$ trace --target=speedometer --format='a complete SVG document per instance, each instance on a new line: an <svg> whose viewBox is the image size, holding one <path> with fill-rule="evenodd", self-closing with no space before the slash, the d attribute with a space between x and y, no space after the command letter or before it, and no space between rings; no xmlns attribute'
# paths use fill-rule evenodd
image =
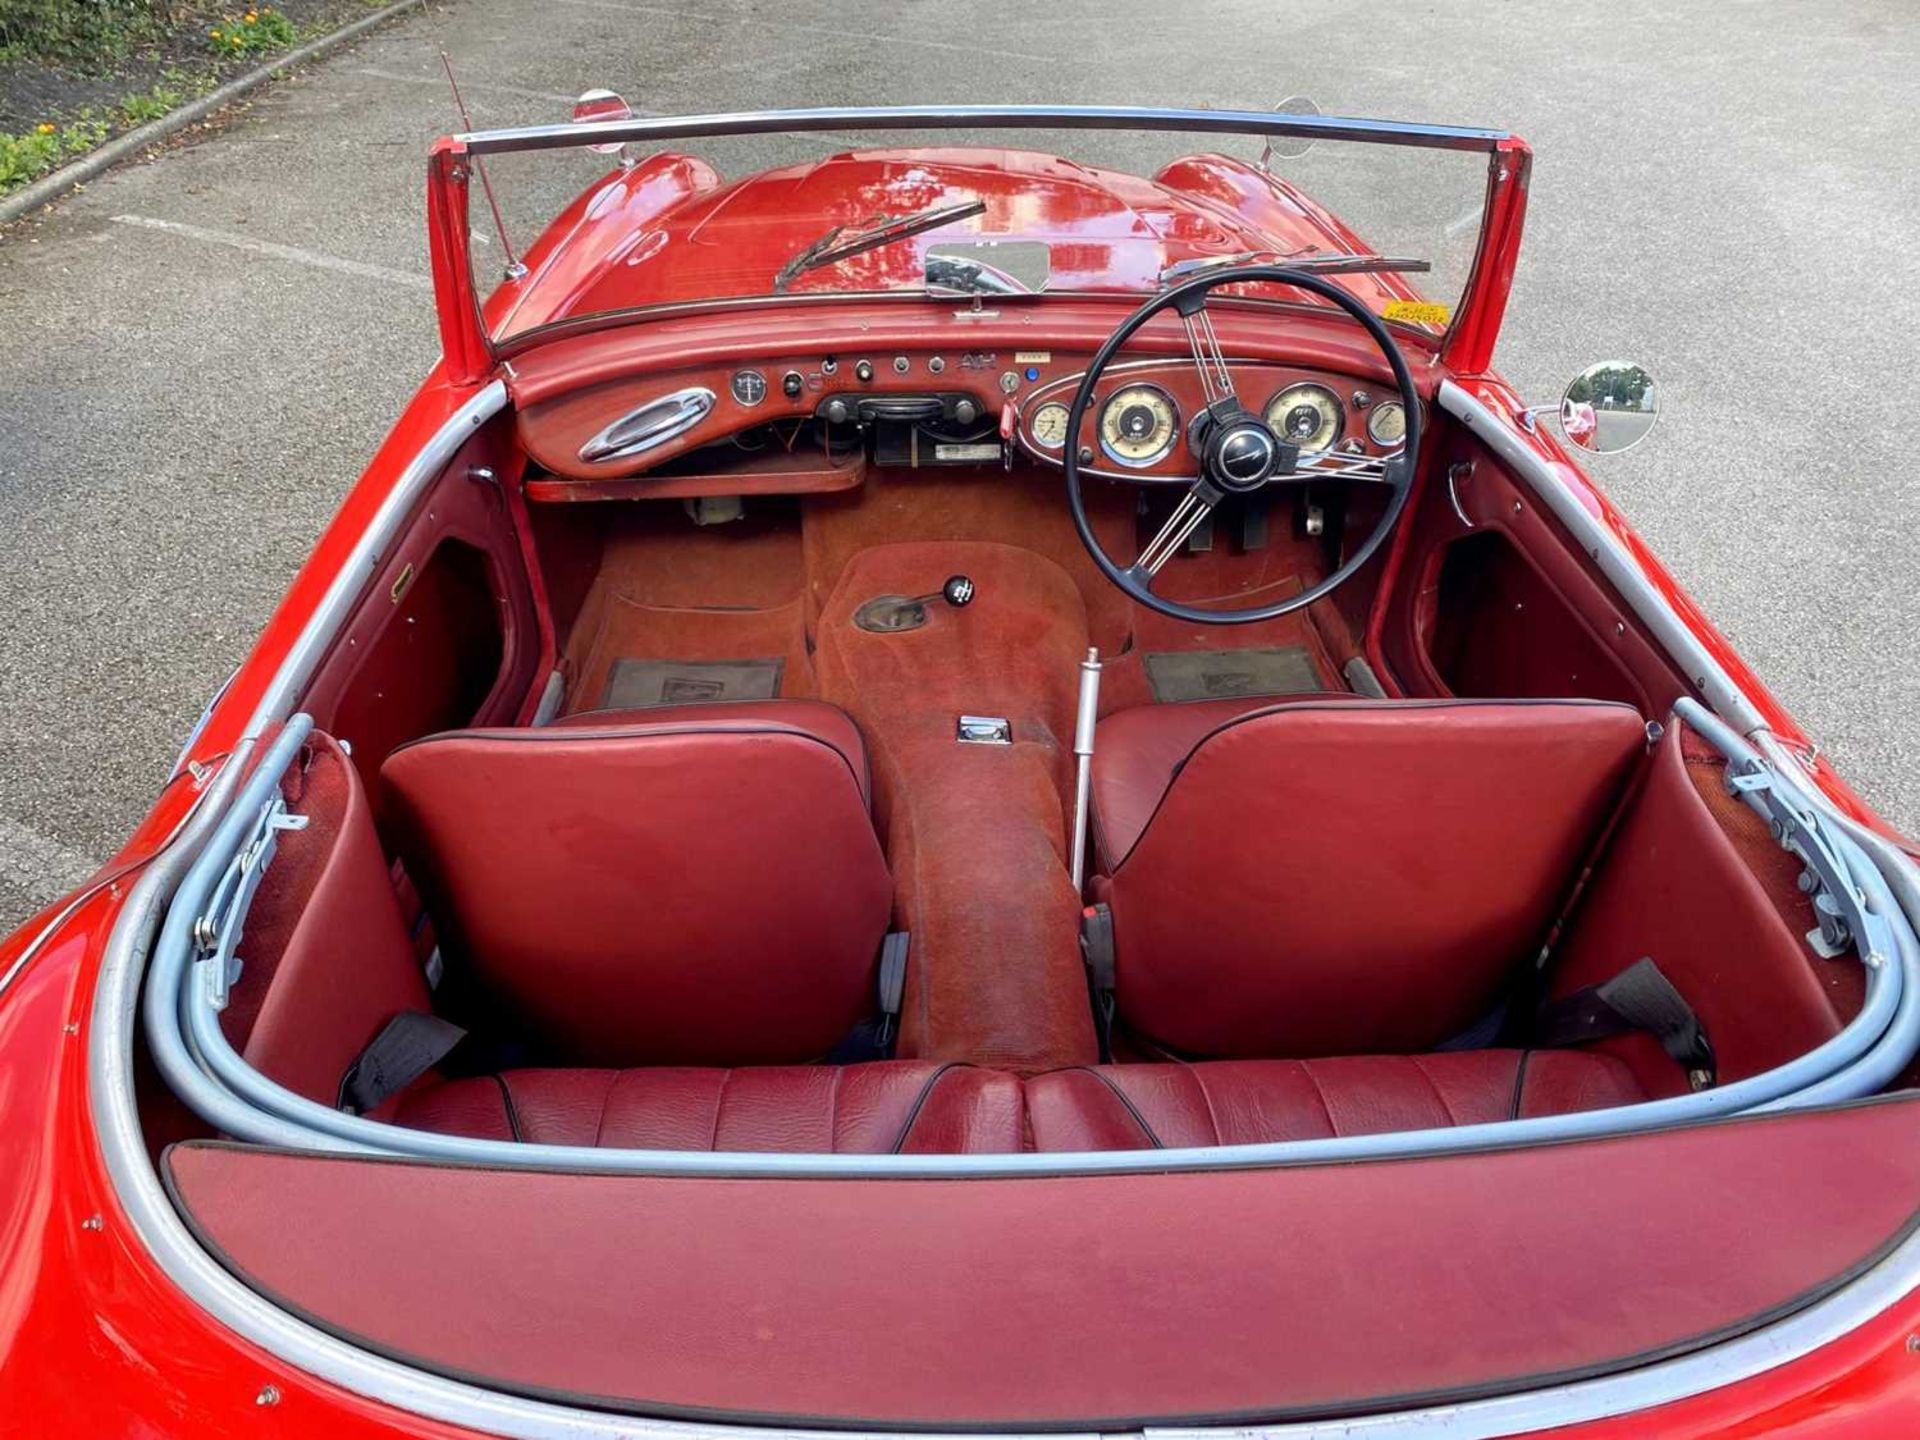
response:
<svg viewBox="0 0 1920 1440"><path fill-rule="evenodd" d="M1040 406L1032 415L1028 424L1029 434L1035 443L1048 450L1056 451L1062 448L1067 438L1069 414L1067 406L1057 402L1049 402Z"/></svg>
<svg viewBox="0 0 1920 1440"><path fill-rule="evenodd" d="M1102 407L1099 426L1101 447L1107 457L1120 465L1135 468L1151 465L1164 457L1172 447L1178 428L1178 411L1168 394L1154 385L1135 384L1115 392Z"/></svg>
<svg viewBox="0 0 1920 1440"><path fill-rule="evenodd" d="M1317 384L1298 384L1282 390L1270 400L1264 412L1265 421L1282 439L1304 451L1315 452L1328 450L1339 440L1342 428L1343 414L1341 403L1331 390Z"/></svg>

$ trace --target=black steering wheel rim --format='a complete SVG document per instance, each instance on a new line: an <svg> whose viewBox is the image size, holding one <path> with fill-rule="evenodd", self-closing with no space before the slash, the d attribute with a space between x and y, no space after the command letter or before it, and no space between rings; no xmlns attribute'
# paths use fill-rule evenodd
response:
<svg viewBox="0 0 1920 1440"><path fill-rule="evenodd" d="M1351 294L1319 276L1281 266L1243 266L1206 273L1149 299L1119 326L1096 353L1082 377L1070 406L1062 458L1070 513L1084 546L1107 579L1137 602L1173 618L1204 624L1247 624L1276 618L1304 608L1329 594L1371 560L1397 524L1408 502L1421 436L1421 409L1410 369L1386 325ZM1321 297L1359 323L1385 357L1392 372L1406 416L1405 438L1398 454L1386 458L1383 468L1390 501L1364 542L1329 575L1300 593L1270 605L1230 610L1204 608L1157 596L1133 568L1116 565L1095 536L1083 499L1079 438L1098 383L1121 347L1150 320L1171 307L1188 316L1203 308L1205 294L1220 286L1248 282L1280 283Z"/></svg>

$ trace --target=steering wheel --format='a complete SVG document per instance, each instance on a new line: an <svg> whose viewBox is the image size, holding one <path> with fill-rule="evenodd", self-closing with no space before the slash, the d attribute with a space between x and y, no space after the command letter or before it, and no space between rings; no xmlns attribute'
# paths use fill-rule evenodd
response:
<svg viewBox="0 0 1920 1440"><path fill-rule="evenodd" d="M1249 266L1209 272L1150 299L1119 326L1097 352L1081 380L1070 408L1062 457L1070 511L1083 544L1106 577L1137 602L1165 615L1202 624L1241 624L1273 619L1312 604L1352 577L1378 550L1406 508L1420 439L1421 413L1409 367L1384 323L1349 293L1313 274L1280 266ZM1405 440L1398 453L1384 457L1326 452L1306 456L1239 401L1206 304L1209 292L1218 286L1250 282L1280 283L1319 296L1347 313L1367 331L1392 368L1406 419ZM1089 521L1083 497L1079 435L1099 382L1117 351L1149 320L1170 307L1182 318L1207 405L1188 433L1188 444L1199 458L1200 475L1132 564L1119 565L1105 552ZM1208 609L1153 594L1152 580L1199 526L1227 497L1330 479L1352 480L1386 485L1390 500L1370 534L1335 571L1305 591L1274 604L1237 609Z"/></svg>

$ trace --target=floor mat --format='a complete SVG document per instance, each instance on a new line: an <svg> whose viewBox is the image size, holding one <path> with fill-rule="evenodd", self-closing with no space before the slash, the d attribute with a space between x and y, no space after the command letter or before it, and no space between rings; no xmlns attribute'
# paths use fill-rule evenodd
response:
<svg viewBox="0 0 1920 1440"><path fill-rule="evenodd" d="M1143 662L1155 702L1166 703L1227 697L1311 693L1327 689L1309 651L1302 646L1261 649L1146 653Z"/></svg>
<svg viewBox="0 0 1920 1440"><path fill-rule="evenodd" d="M599 709L624 709L679 704L774 699L779 693L784 665L783 658L709 662L621 657L614 662L599 701Z"/></svg>

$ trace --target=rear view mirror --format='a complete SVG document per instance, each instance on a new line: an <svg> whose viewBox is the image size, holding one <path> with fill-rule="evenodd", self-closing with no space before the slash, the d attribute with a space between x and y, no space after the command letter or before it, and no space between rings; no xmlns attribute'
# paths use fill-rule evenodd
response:
<svg viewBox="0 0 1920 1440"><path fill-rule="evenodd" d="M1258 165L1263 170L1270 170L1273 159L1294 159L1305 155L1313 147L1312 138L1292 135L1273 135L1267 137ZM1274 107L1274 114L1307 117L1319 117L1322 113L1317 103L1308 97L1296 95L1284 99Z"/></svg>
<svg viewBox="0 0 1920 1440"><path fill-rule="evenodd" d="M1616 454L1634 446L1654 427L1658 414L1656 387L1649 373L1641 365L1622 361L1603 361L1586 368L1568 387L1558 410L1563 433L1570 443L1593 454Z"/></svg>
<svg viewBox="0 0 1920 1440"><path fill-rule="evenodd" d="M627 102L615 92L604 89L590 89L582 94L574 103L570 118L573 123L591 123L627 120L633 118L633 112ZM607 155L619 155L625 147L619 142L590 144L584 148L592 152Z"/></svg>
<svg viewBox="0 0 1920 1440"><path fill-rule="evenodd" d="M924 285L928 294L939 296L964 296L1030 294L1045 290L1050 274L1050 247L1047 242L1028 240L987 240L934 243L927 248L924 259Z"/></svg>

